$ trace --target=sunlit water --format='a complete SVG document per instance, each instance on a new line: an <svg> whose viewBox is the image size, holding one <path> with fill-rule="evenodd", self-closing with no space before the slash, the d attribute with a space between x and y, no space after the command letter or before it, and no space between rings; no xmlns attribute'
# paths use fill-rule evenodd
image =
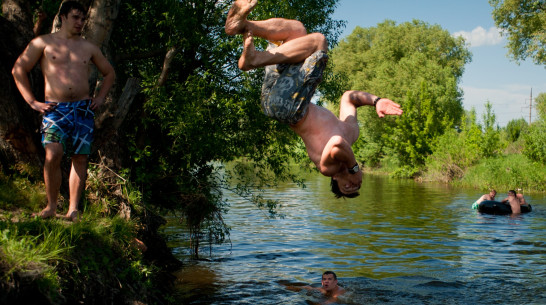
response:
<svg viewBox="0 0 546 305"><path fill-rule="evenodd" d="M527 201L533 205L533 212L514 217L506 216L482 215L471 209L471 204L484 193L471 189L456 189L445 185L404 181L365 175L361 196L355 199L341 200L335 199L328 189L329 179L317 175L307 179L307 188L302 189L295 185L284 185L266 194L281 201L284 219L270 219L253 205L230 194L225 194L232 206L224 221L231 227L230 243L214 246L210 257L207 249L200 255L207 260L189 261L185 233L173 220L165 230L170 237L176 256L185 262L185 267L176 273L180 304L320 304L325 301L320 294L305 291L295 292L286 289L286 285L308 285L319 286L322 272L329 269L337 273L340 284L348 291L337 300L337 304L546 304L546 196L542 194L526 194ZM498 199L503 199L507 190L498 190Z"/></svg>

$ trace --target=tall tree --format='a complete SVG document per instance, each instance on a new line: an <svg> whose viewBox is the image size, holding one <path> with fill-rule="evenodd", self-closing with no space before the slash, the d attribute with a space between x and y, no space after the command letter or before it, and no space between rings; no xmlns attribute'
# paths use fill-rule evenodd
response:
<svg viewBox="0 0 546 305"><path fill-rule="evenodd" d="M457 86L464 70L464 65L470 61L471 56L462 39L452 37L447 31L436 25L432 26L417 20L398 25L393 21L388 20L374 27L365 29L358 27L333 50L334 71L346 76L349 89L368 91L401 103L405 112L399 119L377 120L373 109L364 109L359 114L361 125L361 134L359 145L366 154L358 153L362 161L377 160L377 156L389 154L400 161L401 166L418 167L424 163L426 155L430 153L434 139L448 128L459 122L463 111L461 100L462 92Z"/></svg>
<svg viewBox="0 0 546 305"><path fill-rule="evenodd" d="M39 124L39 117L24 101L19 94L11 76L11 70L15 61L26 45L33 37L32 27L33 28L31 8L29 1L6 0L2 2L2 16L0 16L0 85L0 122L0 170L7 170L20 161L33 164L40 164L40 159L37 154L40 149L40 144L34 132ZM37 97L43 96L43 87L39 72L33 71L30 76Z"/></svg>
<svg viewBox="0 0 546 305"><path fill-rule="evenodd" d="M289 157L299 158L303 155L296 148L300 143L288 127L267 118L261 112L259 101L263 70L242 73L237 67L237 60L242 50L242 37L227 37L224 32L224 23L231 1L195 0L185 1L167 0L122 3L117 23L125 25L112 33L111 44L119 78L142 78L142 99L129 118L130 124L123 141L132 159L125 164L131 171L132 177L143 189L145 200L165 208L180 211L193 236L194 253L198 254L200 237L221 239L226 232L222 223L222 214L227 206L221 199L222 191L229 189L253 200L267 208L275 206L269 201L263 201L247 188L271 183L276 178L296 178L288 169ZM297 18L311 31L321 31L335 44L342 22L330 19L337 1L329 0L270 1L263 0L248 18L259 20L274 17ZM250 171L249 180L240 181L235 188L225 181L232 173ZM223 171L221 165L238 158L249 160L246 165ZM258 47L265 46L265 41L257 40Z"/></svg>
<svg viewBox="0 0 546 305"><path fill-rule="evenodd" d="M520 119L514 119L508 122L506 128L505 127L507 138L510 142L514 142L518 140L519 139L521 134L526 130L528 126L528 122L523 118L518 118Z"/></svg>
<svg viewBox="0 0 546 305"><path fill-rule="evenodd" d="M542 65L546 65L546 1L542 0L488 0L493 9L492 15L497 27L505 31L502 33L507 36L509 41L508 46L510 56L517 61L524 60L529 57L537 64Z"/></svg>
<svg viewBox="0 0 546 305"><path fill-rule="evenodd" d="M543 92L538 95L535 100L535 107L537 111L539 119L546 120L546 92Z"/></svg>
<svg viewBox="0 0 546 305"><path fill-rule="evenodd" d="M483 156L487 158L493 156L497 153L500 148L500 135L498 126L495 126L496 122L496 116L492 109L492 105L488 100L485 105L485 111L483 115L483 121L484 125L483 129L483 140L481 144L481 149Z"/></svg>
<svg viewBox="0 0 546 305"><path fill-rule="evenodd" d="M242 50L242 37L228 37L224 32L225 18L232 1L204 0L154 0L150 1L82 0L90 9L84 36L101 47L116 70L117 80L115 89L96 119L97 128L96 153L91 155L91 161L103 160L114 170L124 170L142 191L145 202L160 208L179 211L195 238L194 251L198 251L200 237L221 239L227 231L221 220L227 206L222 200L222 191L229 189L252 199L267 208L274 208L274 203L261 199L249 190L250 186L270 183L278 178L298 180L288 169L288 157L300 158L306 153L299 149L301 142L288 127L269 119L261 113L259 101L263 71L241 72L236 65ZM16 147L7 135L13 134L13 128L25 126L20 122L28 122L25 133L36 148L29 155L36 156L40 146L36 132L40 119L20 98L11 78L10 71L14 61L32 37L32 11L42 4L51 19L56 13L61 0L30 1L6 0L2 5L17 8L10 11L25 13L25 17L8 19L6 13L0 19L2 64L0 79L4 80L2 87L0 114L0 159L5 170L21 153L18 147L31 147L25 144ZM330 18L338 0L308 0L286 1L262 0L249 17L257 20L275 17L293 18L301 21L310 32L320 31L328 37L331 45L335 44L344 23ZM234 187L225 180L235 172L252 171L251 178ZM221 165L238 158L249 160L246 165L225 172ZM19 26L26 29L27 35L20 43L14 29ZM100 80L92 79L93 87L100 87ZM41 83L39 70L34 83ZM265 41L257 40L258 47L266 45ZM44 90L34 86L37 96ZM6 158L7 152L12 152L13 159Z"/></svg>

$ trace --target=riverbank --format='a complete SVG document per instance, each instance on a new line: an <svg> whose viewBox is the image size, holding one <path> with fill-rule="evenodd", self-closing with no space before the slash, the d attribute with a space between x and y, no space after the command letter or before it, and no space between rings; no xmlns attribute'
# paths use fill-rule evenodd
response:
<svg viewBox="0 0 546 305"><path fill-rule="evenodd" d="M0 175L0 268L2 276L0 280L0 304L168 304L172 278L170 273L180 267L180 262L173 257L157 230L164 220L150 212L142 213L133 212L132 217L123 216L112 207L112 202L101 196L92 196L88 189L80 220L74 223L60 218L44 220L31 214L43 208L45 200L44 187L40 181L34 183L23 177L8 177ZM62 214L65 203L58 212Z"/></svg>
<svg viewBox="0 0 546 305"><path fill-rule="evenodd" d="M455 185L469 186L485 190L492 189L500 190L504 191L521 189L525 192L546 192L546 165L541 163L532 161L521 154L510 154L482 160L477 164L467 169L463 177L459 180L454 181Z"/></svg>
<svg viewBox="0 0 546 305"><path fill-rule="evenodd" d="M39 181L30 182L29 178L16 175L8 177L0 174L0 268L2 276L0 280L0 304L72 304L76 303L95 304L169 304L172 299L170 287L175 282L170 272L179 268L181 264L173 255L158 232L159 227L164 224L163 218L153 214L139 203L141 196L127 184L112 185L105 177L101 176L91 167L80 221L75 223L59 219L44 220L30 215L44 208L46 202L43 183ZM494 188L501 192L510 189L522 188L526 192L546 192L546 166L532 162L520 154L513 154L483 160L476 165L465 170L461 178L450 180L451 184L483 190ZM388 174L390 167L364 170L370 173L384 175ZM428 173L418 178L423 181L437 181ZM65 201L58 212L62 214L67 205Z"/></svg>
<svg viewBox="0 0 546 305"><path fill-rule="evenodd" d="M520 189L524 192L535 193L541 193L546 192L546 165L539 162L532 161L520 153L515 154L506 154L480 160L477 164L464 169L460 168L453 164L446 163L441 167L436 169L432 168L428 168L415 175L414 179L419 181L438 182L442 182L456 186L473 188L485 191L492 189L502 192ZM397 170L396 166L388 163L386 166L378 168L365 168L365 171L373 174L384 175L390 175Z"/></svg>

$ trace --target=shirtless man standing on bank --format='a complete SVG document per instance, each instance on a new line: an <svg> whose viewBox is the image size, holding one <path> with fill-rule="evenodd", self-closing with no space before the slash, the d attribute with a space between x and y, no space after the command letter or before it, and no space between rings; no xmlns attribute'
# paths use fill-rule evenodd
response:
<svg viewBox="0 0 546 305"><path fill-rule="evenodd" d="M24 100L35 110L43 114L41 131L43 144L45 151L44 176L48 205L37 215L43 218L56 216L57 204L61 181L61 161L64 154L71 155L72 165L69 178L69 208L64 218L73 221L79 219L78 206L85 184L87 169L87 161L93 139L94 119L94 110L101 106L115 79L115 71L98 47L82 38L81 34L85 19L86 12L82 5L74 1L67 1L62 4L59 13L62 28L57 32L37 37L32 40L17 60L12 70L13 77ZM39 61L45 83L45 102L38 101L32 91L28 74ZM95 65L103 76L102 88L94 98L90 97L88 81L91 62Z"/></svg>
<svg viewBox="0 0 546 305"><path fill-rule="evenodd" d="M244 71L261 67L267 67L262 90L262 108L267 115L289 125L292 130L301 137L306 147L309 157L323 175L331 177L332 191L338 197L353 197L357 195L362 183L362 175L351 147L360 134L357 119L357 108L364 105L375 106L379 118L388 115L401 115L402 111L399 105L388 99L379 97L362 91L346 91L341 98L339 118L327 109L310 103L316 87L322 79L322 73L327 61L328 42L322 33L308 33L302 23L296 20L277 18L257 21L247 20L247 16L257 4L257 0L235 0L228 14L224 31L229 35L243 34L244 49L238 63L239 68ZM261 37L277 45L264 51L257 51L254 46L253 36ZM298 84L287 89L286 84ZM295 68L299 72L293 73Z"/></svg>

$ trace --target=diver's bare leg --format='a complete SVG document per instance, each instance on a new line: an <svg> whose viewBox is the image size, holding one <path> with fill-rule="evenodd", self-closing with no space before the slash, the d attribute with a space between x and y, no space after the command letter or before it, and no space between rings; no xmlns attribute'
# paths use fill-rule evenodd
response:
<svg viewBox="0 0 546 305"><path fill-rule="evenodd" d="M276 41L285 43L291 40L307 35L307 31L303 24L300 21L296 20L280 18L272 18L267 20L255 21L247 21L245 32L251 32L254 36L263 38L270 41Z"/></svg>
<svg viewBox="0 0 546 305"><path fill-rule="evenodd" d="M327 42L323 34L317 33L309 34L286 42L276 48L265 51L257 51L254 45L252 33L244 33L244 49L238 63L239 68L244 71L273 64L288 63L298 63L302 62L313 53L319 50L327 51Z"/></svg>

